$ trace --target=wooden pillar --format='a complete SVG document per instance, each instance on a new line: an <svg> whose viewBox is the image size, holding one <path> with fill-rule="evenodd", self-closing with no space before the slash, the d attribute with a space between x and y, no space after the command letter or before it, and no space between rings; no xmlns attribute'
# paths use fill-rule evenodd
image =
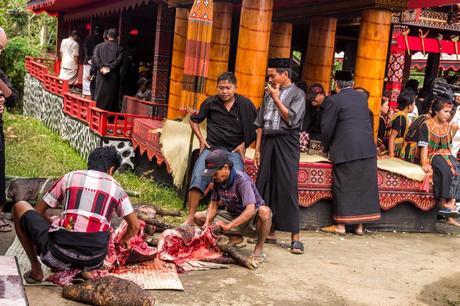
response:
<svg viewBox="0 0 460 306"><path fill-rule="evenodd" d="M291 56L292 35L293 25L290 23L283 23L273 22L271 28L270 40L269 45L269 58L290 58Z"/></svg>
<svg viewBox="0 0 460 306"><path fill-rule="evenodd" d="M311 18L307 51L305 59L303 64L302 77L309 85L313 83L321 83L327 94L330 90L330 83L333 65L334 57L335 38L336 32L337 18L323 17L316 16Z"/></svg>
<svg viewBox="0 0 460 306"><path fill-rule="evenodd" d="M272 18L273 0L243 0L242 5L239 32L235 71L238 82L238 93L250 99L254 103L256 107L259 107L263 100L265 79L268 59L268 54L270 33Z"/></svg>
<svg viewBox="0 0 460 306"><path fill-rule="evenodd" d="M356 59L357 45L357 41L353 40L347 40L345 43L344 57L342 70L349 71L354 71L355 67Z"/></svg>
<svg viewBox="0 0 460 306"><path fill-rule="evenodd" d="M228 64L230 49L230 42L232 23L232 18L233 4L226 2L214 2L213 15L213 21L211 41L211 45L208 74L205 92L205 94L200 94L198 100L199 106L207 96L216 95L217 91L216 84L218 76L224 72L228 71Z"/></svg>
<svg viewBox="0 0 460 306"><path fill-rule="evenodd" d="M378 125L380 113L380 109L388 50L391 26L391 12L386 10L372 9L368 9L363 12L361 22L355 71L355 86L362 87L369 91L370 95L369 100L369 109L373 112L374 120L374 136L376 137L378 129Z"/></svg>
<svg viewBox="0 0 460 306"><path fill-rule="evenodd" d="M167 103L171 60L172 39L174 16L174 9L169 9L167 4L162 3L157 6L157 9L155 39L152 70L152 101L163 104Z"/></svg>
<svg viewBox="0 0 460 306"><path fill-rule="evenodd" d="M440 63L440 53L429 53L426 65L425 75L424 80L424 84L428 81L432 80L438 76L439 69Z"/></svg>
<svg viewBox="0 0 460 306"><path fill-rule="evenodd" d="M175 119L183 117L185 113L179 110L180 104L182 88L182 82L184 70L185 55L188 21L188 10L184 8L176 8L173 46L171 70L168 106L168 112L167 119Z"/></svg>

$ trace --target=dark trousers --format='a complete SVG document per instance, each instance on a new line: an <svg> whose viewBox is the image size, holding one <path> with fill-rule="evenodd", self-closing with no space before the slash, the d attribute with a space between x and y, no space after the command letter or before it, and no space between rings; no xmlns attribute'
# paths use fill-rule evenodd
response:
<svg viewBox="0 0 460 306"><path fill-rule="evenodd" d="M0 180L0 211L1 213L2 209L3 206L3 211L11 211L12 205L6 205L6 191L5 164L5 144L4 139L3 126L0 126Z"/></svg>

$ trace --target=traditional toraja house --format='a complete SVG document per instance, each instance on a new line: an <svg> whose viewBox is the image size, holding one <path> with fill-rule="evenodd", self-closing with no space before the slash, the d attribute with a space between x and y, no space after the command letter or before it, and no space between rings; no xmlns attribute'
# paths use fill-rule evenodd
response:
<svg viewBox="0 0 460 306"><path fill-rule="evenodd" d="M56 72L48 68L58 66L44 59L28 58L26 62L29 73L26 77L25 113L42 119L49 126L59 132L84 154L96 145L115 144L129 149L123 154L138 168L142 159L154 160L159 164L165 163L165 149L160 140L164 128L162 118L174 119L183 118L191 104L183 101L190 92L190 86L200 79L202 92L194 96L199 104L205 97L216 93L215 84L218 75L225 70L234 71L238 79L238 93L248 96L257 107L262 101L268 57L286 57L301 58L298 69L300 78L308 83L319 82L330 91L335 52L344 51L343 68L354 71L356 86L364 87L370 92L369 107L378 120L381 97L385 90L391 92L393 101L409 75L411 54L421 51L428 54L426 69L427 76L437 75L439 68L439 53L460 54L456 36L460 33L457 21L458 7L453 5L458 1L438 0L416 1L398 1L364 0L360 1L298 0L286 1L266 0L218 1L194 1L207 7L213 3L211 37L197 39L197 33L189 28L193 1L105 0L31 0L27 6L34 12L45 12L58 17L58 44L73 29L79 30L82 37L88 35L95 24L101 24L104 28L115 27L120 30L120 45L136 44L140 60L152 62L152 101L140 101L131 97L125 97L124 113L111 113L96 108L94 102L69 92L68 84L56 78ZM405 230L428 231L433 229L436 211L432 194L421 191L420 177L415 175L410 178L393 172L391 165L380 166L379 177L381 207L386 213L380 227L394 229L394 217L406 213L412 218ZM329 223L330 203L322 200L331 198L331 166L305 156L302 162L299 177L299 205L303 206L304 227L315 227ZM196 78L190 83L190 63L200 63L196 59L204 54L193 52L192 43L198 41L207 45L202 74L194 73L207 78ZM247 171L253 175L255 170L247 160ZM166 160L168 170L180 169ZM134 161L131 145L137 150ZM187 147L182 150L175 150L179 156ZM198 13L207 13L205 8Z"/></svg>

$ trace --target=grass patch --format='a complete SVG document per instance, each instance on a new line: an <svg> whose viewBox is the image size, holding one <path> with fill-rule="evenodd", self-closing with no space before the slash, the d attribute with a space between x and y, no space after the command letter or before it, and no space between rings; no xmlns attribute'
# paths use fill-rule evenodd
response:
<svg viewBox="0 0 460 306"><path fill-rule="evenodd" d="M11 176L34 177L59 177L70 171L81 169L86 169L86 160L66 142L60 139L59 135L51 131L38 120L28 117L11 114L4 114L4 125L6 148L6 173ZM132 173L115 174L116 179L125 189L140 192L140 197L136 198L132 197L132 202L141 202L154 203L168 209L182 209L182 201L173 189L162 186L148 178L136 176ZM172 220L168 218L167 221L176 223L181 222L182 218Z"/></svg>

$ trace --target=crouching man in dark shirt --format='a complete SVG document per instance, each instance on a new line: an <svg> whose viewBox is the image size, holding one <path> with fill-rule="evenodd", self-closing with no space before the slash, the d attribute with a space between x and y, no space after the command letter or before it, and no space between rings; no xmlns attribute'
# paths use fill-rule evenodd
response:
<svg viewBox="0 0 460 306"><path fill-rule="evenodd" d="M243 171L244 163L244 159L246 148L255 140L256 136L255 128L253 123L257 115L255 107L250 100L240 95L236 95L237 81L234 75L229 72L225 72L218 77L217 83L218 95L207 98L201 105L199 113L190 117L190 124L193 131L200 143L200 155L194 166L188 194L189 213L187 218L185 224L193 225L193 220L200 200L212 178L201 176L205 168L205 159L214 149L221 149L228 151L230 160L233 162L233 167L237 170ZM203 137L198 125L206 119L207 121L207 138Z"/></svg>
<svg viewBox="0 0 460 306"><path fill-rule="evenodd" d="M271 210L264 202L256 188L254 183L247 174L234 168L227 151L219 150L215 150L207 156L205 162L206 168L202 175L206 177L211 177L214 181L210 205L206 211L196 213L194 221L197 225L206 226L215 223L220 226L222 232L230 238L230 244L237 244L243 242L243 235L250 235L256 232L258 237L256 246L252 254L252 260L258 263L262 263L265 258L263 250L265 239L271 228Z"/></svg>

